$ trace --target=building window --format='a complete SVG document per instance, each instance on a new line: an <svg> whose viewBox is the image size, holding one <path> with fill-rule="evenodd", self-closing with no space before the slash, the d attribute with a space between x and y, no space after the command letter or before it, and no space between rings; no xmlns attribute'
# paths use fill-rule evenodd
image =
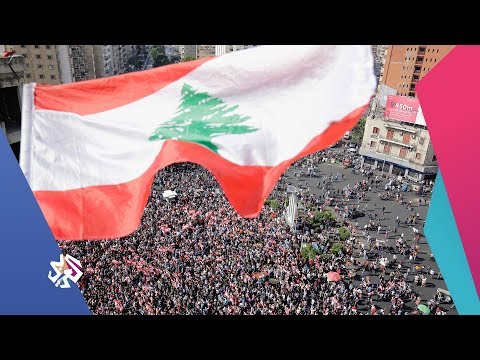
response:
<svg viewBox="0 0 480 360"><path fill-rule="evenodd" d="M391 146L386 144L384 146L384 153L386 154L390 154L391 148Z"/></svg>
<svg viewBox="0 0 480 360"><path fill-rule="evenodd" d="M370 143L370 147L372 148L376 146L376 142L375 141L371 141Z"/></svg>
<svg viewBox="0 0 480 360"><path fill-rule="evenodd" d="M418 160L422 159L421 158L421 154L420 153L416 153L415 159Z"/></svg>
<svg viewBox="0 0 480 360"><path fill-rule="evenodd" d="M37 50L39 47L39 45L34 45L34 46Z"/></svg>
<svg viewBox="0 0 480 360"><path fill-rule="evenodd" d="M51 45L46 45L46 49L50 49L51 47Z"/></svg>
<svg viewBox="0 0 480 360"><path fill-rule="evenodd" d="M52 59L52 55L47 55L47 59L51 60Z"/></svg>
<svg viewBox="0 0 480 360"><path fill-rule="evenodd" d="M49 70L53 70L54 68L54 66L52 65L48 65Z"/></svg>
<svg viewBox="0 0 480 360"><path fill-rule="evenodd" d="M430 52L430 49L428 49L427 52Z"/></svg>
<svg viewBox="0 0 480 360"><path fill-rule="evenodd" d="M437 49L437 54L439 51L439 49Z"/></svg>
<svg viewBox="0 0 480 360"><path fill-rule="evenodd" d="M437 62L437 59L434 59L434 62Z"/></svg>
<svg viewBox="0 0 480 360"><path fill-rule="evenodd" d="M44 67L43 66L42 64L38 64L37 67L38 68L40 69Z"/></svg>
<svg viewBox="0 0 480 360"><path fill-rule="evenodd" d="M55 79L55 75L50 75L50 79L53 80Z"/></svg>
<svg viewBox="0 0 480 360"><path fill-rule="evenodd" d="M405 148L400 148L399 155L400 158L405 158L407 153L407 149Z"/></svg>
<svg viewBox="0 0 480 360"><path fill-rule="evenodd" d="M437 159L436 155L433 155L432 160L432 162L436 162L437 160Z"/></svg>
<svg viewBox="0 0 480 360"><path fill-rule="evenodd" d="M379 128L375 127L373 129L373 134L379 134Z"/></svg>
<svg viewBox="0 0 480 360"><path fill-rule="evenodd" d="M36 57L36 59L41 59L41 55L39 54L37 54Z"/></svg>
<svg viewBox="0 0 480 360"><path fill-rule="evenodd" d="M31 74L28 73L26 74L25 75L26 78L31 78Z"/></svg>
<svg viewBox="0 0 480 360"><path fill-rule="evenodd" d="M386 138L389 139L393 139L394 135L394 131L390 130L389 131L388 129Z"/></svg>
<svg viewBox="0 0 480 360"><path fill-rule="evenodd" d="M40 75L39 76L40 79L44 79L45 76L42 74Z"/></svg>
<svg viewBox="0 0 480 360"><path fill-rule="evenodd" d="M405 57L405 61L407 61L407 57Z"/></svg>

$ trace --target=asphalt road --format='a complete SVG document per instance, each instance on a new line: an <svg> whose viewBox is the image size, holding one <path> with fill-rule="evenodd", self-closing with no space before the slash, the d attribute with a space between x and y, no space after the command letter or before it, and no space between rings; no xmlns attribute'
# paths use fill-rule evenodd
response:
<svg viewBox="0 0 480 360"><path fill-rule="evenodd" d="M373 187L372 191L366 192L365 201L361 201L359 210L363 212L367 203L367 213L373 214L377 212L378 218L382 217L382 206L386 206L385 219L380 221L382 228L379 235L376 231L369 231L370 236L386 241L385 230L390 225L393 229L396 217L399 216L401 223L396 234L388 235L388 245L395 247L395 241L404 233L409 248L413 240L412 226L407 227L404 223L405 218L412 213L404 202L401 206L394 200L381 200L378 196L378 192L383 192L387 179L381 178L381 171L375 171L374 176L379 175L381 182L378 188ZM425 238L423 231L423 222L426 217L428 206L424 205L418 206L418 196L413 192L401 192L408 200L412 200L413 212L421 214L419 220L415 226L421 235L416 262L410 263L408 257L397 253L397 262L404 260L404 266L410 267L411 272L416 264L426 267L431 266L435 272L434 276L427 275L427 287L421 287L413 284L414 276L410 274L407 280L421 296L423 303L433 298L437 288L448 289L443 278L437 279L439 271L437 263L430 258L431 250ZM342 189L349 184L352 188L356 181L367 179L360 174L352 174L352 169L346 169L341 165L322 162L314 165L316 177L303 176L298 180L293 174L300 171L307 172L307 168L292 165L286 173L286 181L305 190L309 187L309 193L318 196L323 194L322 189L317 188L318 182L330 173L344 175L344 179L337 182L330 183L330 188ZM456 309L451 307L452 303L440 306L448 315L457 313ZM374 301L377 309L384 309L388 314L390 303ZM352 221L358 221L359 228L363 230L364 225L368 223L369 217L365 216ZM361 253L360 245L354 253L354 257L362 262L366 260ZM417 306L411 301L405 303L406 310L411 311ZM372 283L378 283L378 275L369 274ZM394 254L384 251L382 255L391 260ZM364 313L369 312L369 308L360 306L359 310ZM366 249L370 248L365 239L356 237L366 244ZM351 200L350 204L358 205L358 200ZM422 198L430 201L430 195ZM343 149L337 148L332 151L340 151ZM390 272L390 268L387 272L387 279Z"/></svg>

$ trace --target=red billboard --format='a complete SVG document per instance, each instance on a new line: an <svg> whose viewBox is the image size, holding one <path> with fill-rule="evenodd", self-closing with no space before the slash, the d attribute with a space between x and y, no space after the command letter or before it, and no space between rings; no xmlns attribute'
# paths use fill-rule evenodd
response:
<svg viewBox="0 0 480 360"><path fill-rule="evenodd" d="M386 104L385 113L385 117L390 119L412 123L416 123L417 112L418 114L419 103L418 99L395 95L388 95Z"/></svg>

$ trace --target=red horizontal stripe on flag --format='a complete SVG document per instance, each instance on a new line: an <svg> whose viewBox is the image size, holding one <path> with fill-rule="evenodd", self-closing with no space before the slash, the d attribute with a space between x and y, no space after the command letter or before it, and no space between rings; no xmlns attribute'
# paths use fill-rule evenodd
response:
<svg viewBox="0 0 480 360"><path fill-rule="evenodd" d="M88 115L113 109L136 101L149 95L176 81L209 60L214 59L212 57L164 66L148 70L110 77L81 82L58 85L45 85L37 84L35 88L35 110L54 110L75 113L81 115Z"/></svg>

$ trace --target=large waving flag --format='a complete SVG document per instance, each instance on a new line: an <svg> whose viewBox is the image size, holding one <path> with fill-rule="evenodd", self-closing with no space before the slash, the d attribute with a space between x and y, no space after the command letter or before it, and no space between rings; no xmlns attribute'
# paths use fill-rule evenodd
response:
<svg viewBox="0 0 480 360"><path fill-rule="evenodd" d="M117 238L132 233L139 225L155 173L161 168L177 162L190 161L204 166L216 177L232 205L244 217L256 217L280 176L292 163L301 157L329 146L353 127L366 108L374 90L373 59L370 46L261 46L227 55L172 65L114 77L57 86L25 85L23 97L21 167L56 238L63 240Z"/></svg>

